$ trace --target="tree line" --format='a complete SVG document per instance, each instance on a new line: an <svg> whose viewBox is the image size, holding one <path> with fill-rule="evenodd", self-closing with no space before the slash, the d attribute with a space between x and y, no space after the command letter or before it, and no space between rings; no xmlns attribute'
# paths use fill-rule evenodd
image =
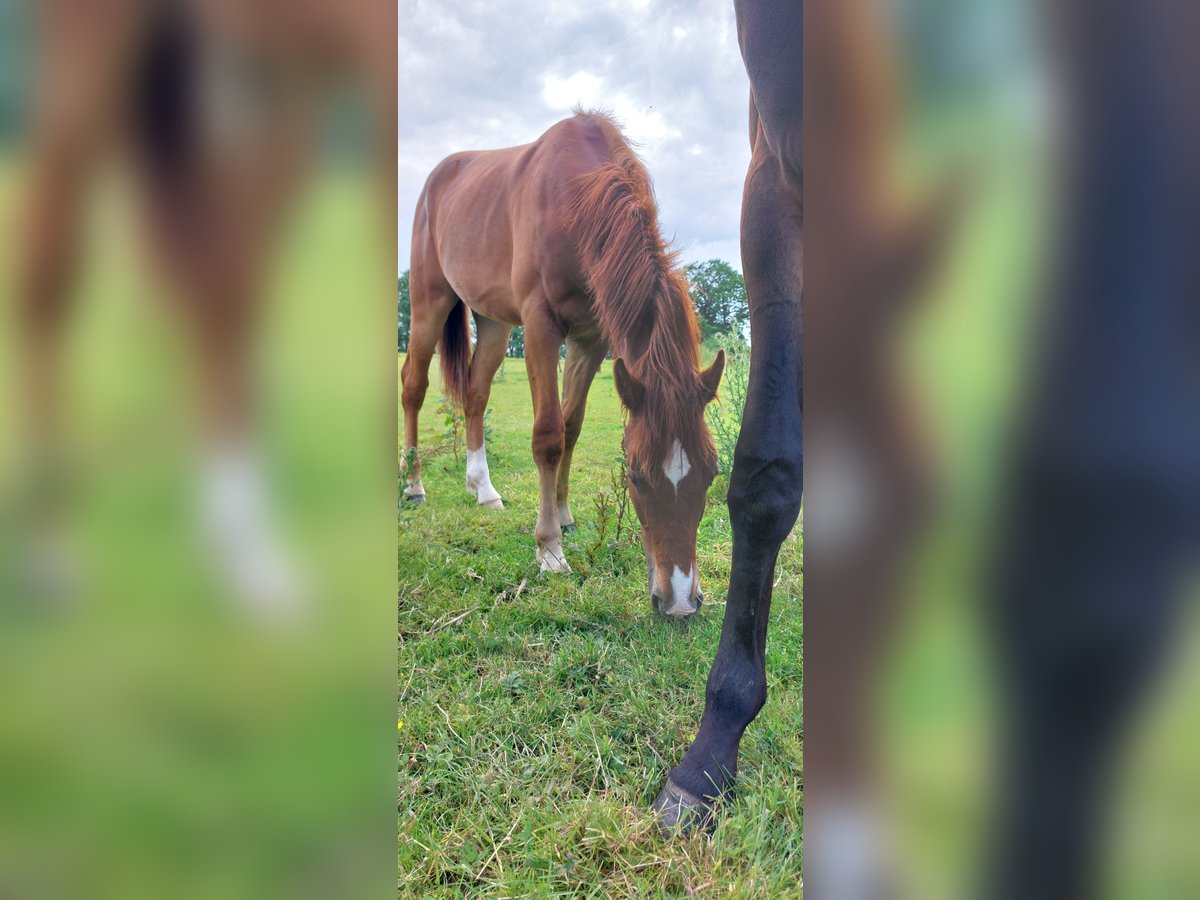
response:
<svg viewBox="0 0 1200 900"><path fill-rule="evenodd" d="M700 326L702 342L712 344L745 343L749 315L743 277L724 260L712 259L705 262L688 264L684 270L690 298ZM409 282L409 271L405 271L398 279L398 326L397 345L399 352L407 351L411 324ZM515 358L524 358L524 343L523 328L517 327L511 332L507 356Z"/></svg>

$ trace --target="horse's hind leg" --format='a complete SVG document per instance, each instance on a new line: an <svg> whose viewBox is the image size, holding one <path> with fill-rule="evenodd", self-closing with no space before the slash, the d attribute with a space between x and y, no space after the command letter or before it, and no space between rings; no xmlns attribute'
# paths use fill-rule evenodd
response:
<svg viewBox="0 0 1200 900"><path fill-rule="evenodd" d="M137 11L123 0L112 0L80 5L51 0L38 6L38 54L39 75L28 179L25 189L22 227L17 230L16 322L20 347L23 458L24 510L30 517L29 575L36 589L59 593L71 587L71 562L58 535L68 498L64 495L62 465L63 338L72 311L83 237L82 215L95 166L114 130L120 98L120 81L117 75L130 48L127 34Z"/></svg>
<svg viewBox="0 0 1200 900"><path fill-rule="evenodd" d="M491 483L484 442L484 415L490 394L492 380L506 354L510 327L490 319L476 316L477 342L471 362L465 409L467 448L466 483L467 490L475 495L479 505L494 509L503 509L502 498Z"/></svg>
<svg viewBox="0 0 1200 900"><path fill-rule="evenodd" d="M568 505L570 470L574 448L582 428L589 388L608 349L603 339L587 343L569 339L564 369L562 404L565 434L564 452L558 468L556 501L561 529L564 534L574 529L574 520Z"/></svg>
<svg viewBox="0 0 1200 900"><path fill-rule="evenodd" d="M401 397L404 413L404 440L401 463L406 481L402 496L405 501L414 504L424 503L427 493L421 481L421 468L418 446L419 413L424 401L429 383L428 372L446 317L458 299L446 284L430 286L422 276L419 260L414 257L410 280L411 319L409 345L401 372Z"/></svg>
<svg viewBox="0 0 1200 900"><path fill-rule="evenodd" d="M154 110L141 111L139 183L148 247L176 296L185 332L194 348L203 442L196 511L217 578L243 610L260 616L293 616L302 611L308 594L302 569L279 532L271 498L267 461L262 453L255 367L264 325L264 280L282 215L303 176L310 121L306 104L280 110L262 109L235 149L217 142L210 152L200 152L195 142L162 137ZM197 94L200 60L193 57L190 69L165 76L158 87L182 107L172 113L191 125L166 125L194 130L199 141L212 130ZM154 36L155 53L170 57L174 41L172 28L202 28L188 20ZM218 36L196 34L200 44ZM144 78L154 79L154 65Z"/></svg>
<svg viewBox="0 0 1200 900"><path fill-rule="evenodd" d="M58 440L61 385L60 361L62 338L72 306L75 278L79 256L81 206L94 150L88 135L78 133L76 125L52 123L46 134L40 135L30 178L26 227L18 280L19 325L23 342L28 435L34 452L40 454Z"/></svg>

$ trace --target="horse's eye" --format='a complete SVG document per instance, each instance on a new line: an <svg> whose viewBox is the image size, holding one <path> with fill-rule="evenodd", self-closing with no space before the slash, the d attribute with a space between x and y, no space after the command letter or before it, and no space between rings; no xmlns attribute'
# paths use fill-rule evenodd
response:
<svg viewBox="0 0 1200 900"><path fill-rule="evenodd" d="M644 489L645 484L642 478L631 470L628 474L628 478L631 484L635 489L640 490Z"/></svg>

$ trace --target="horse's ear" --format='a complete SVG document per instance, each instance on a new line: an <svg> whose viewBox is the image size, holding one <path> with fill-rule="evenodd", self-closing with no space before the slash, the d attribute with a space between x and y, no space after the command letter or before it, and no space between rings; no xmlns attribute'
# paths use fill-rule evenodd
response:
<svg viewBox="0 0 1200 900"><path fill-rule="evenodd" d="M624 406L632 412L638 412L642 408L645 397L644 388L629 371L621 358L614 359L613 370L614 385Z"/></svg>
<svg viewBox="0 0 1200 900"><path fill-rule="evenodd" d="M724 349L719 349L716 357L710 367L702 371L700 375L704 390L705 403L709 403L716 399L726 360Z"/></svg>

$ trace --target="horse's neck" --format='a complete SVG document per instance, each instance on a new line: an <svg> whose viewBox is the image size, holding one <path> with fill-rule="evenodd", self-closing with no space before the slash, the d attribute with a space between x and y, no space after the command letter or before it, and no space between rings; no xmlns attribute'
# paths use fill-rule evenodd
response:
<svg viewBox="0 0 1200 900"><path fill-rule="evenodd" d="M664 321L668 312L664 303L657 298L650 301L653 306L653 313L640 316L635 324L624 333L607 335L614 358L622 358L636 371L641 372L641 362L649 350L652 342L660 345L664 343L661 331L668 326Z"/></svg>

